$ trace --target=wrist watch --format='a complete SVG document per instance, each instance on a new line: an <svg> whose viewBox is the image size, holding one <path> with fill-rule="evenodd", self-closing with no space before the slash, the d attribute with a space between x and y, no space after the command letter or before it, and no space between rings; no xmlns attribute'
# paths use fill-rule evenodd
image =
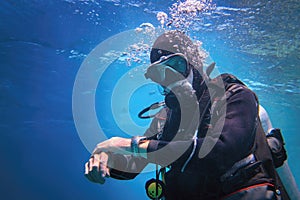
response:
<svg viewBox="0 0 300 200"><path fill-rule="evenodd" d="M147 140L147 137L143 136L133 136L131 139L131 152L132 152L134 156L138 156L140 152L139 149L139 144L143 141Z"/></svg>

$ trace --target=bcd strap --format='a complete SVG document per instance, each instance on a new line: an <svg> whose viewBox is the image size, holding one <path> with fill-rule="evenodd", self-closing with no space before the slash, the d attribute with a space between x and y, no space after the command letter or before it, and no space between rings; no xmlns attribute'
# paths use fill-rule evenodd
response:
<svg viewBox="0 0 300 200"><path fill-rule="evenodd" d="M218 78L212 79L210 82L210 86L212 86L212 85L216 88L220 87L224 87L225 91L224 92L226 93L221 92L222 96L218 96L218 92L213 98L213 100L210 111L213 115L215 110L219 110L215 108L221 107L223 103L225 103L228 98L239 91L245 88L246 88L245 84L239 80L234 76L230 74L222 74L221 77L223 84L220 84ZM219 115L219 113L215 113L218 115Z"/></svg>

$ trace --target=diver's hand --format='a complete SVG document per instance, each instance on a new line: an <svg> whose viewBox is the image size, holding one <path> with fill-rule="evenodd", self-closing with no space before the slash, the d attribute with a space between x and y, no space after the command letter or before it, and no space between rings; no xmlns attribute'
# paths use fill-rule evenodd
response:
<svg viewBox="0 0 300 200"><path fill-rule="evenodd" d="M132 154L131 149L131 139L118 137L112 137L112 138L102 142L98 144L97 145L92 154L92 155L101 153L102 152L109 152L126 155L131 154Z"/></svg>
<svg viewBox="0 0 300 200"><path fill-rule="evenodd" d="M109 177L110 175L110 170L108 166L112 166L111 165L111 163L108 165L108 158L109 160L108 154L104 152L100 152L99 154L93 154L93 155L85 165L85 177L92 182L97 183L104 184L105 180L105 177Z"/></svg>

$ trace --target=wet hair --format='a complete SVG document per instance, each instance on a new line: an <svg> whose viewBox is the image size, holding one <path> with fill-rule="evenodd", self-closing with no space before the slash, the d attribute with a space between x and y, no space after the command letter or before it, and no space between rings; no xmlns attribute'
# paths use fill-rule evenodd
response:
<svg viewBox="0 0 300 200"><path fill-rule="evenodd" d="M187 57L189 66L193 71L193 87L196 91L197 98L199 96L200 90L200 85L203 80L202 76L203 68L202 58L200 54L198 46L195 44L193 42L187 35L180 31L176 30L171 30L173 31L168 31L159 36L154 43L151 50L150 55L150 59L151 63L158 61L161 57L176 53L182 53Z"/></svg>
<svg viewBox="0 0 300 200"><path fill-rule="evenodd" d="M168 31L159 36L154 43L152 47L150 55L150 59L151 63L152 63L160 59L161 56L165 56L176 53L181 53L185 55L187 57L189 64L196 68L201 69L202 69L202 62L198 46L195 44L193 42L187 35L180 31L176 30L171 30L173 31Z"/></svg>

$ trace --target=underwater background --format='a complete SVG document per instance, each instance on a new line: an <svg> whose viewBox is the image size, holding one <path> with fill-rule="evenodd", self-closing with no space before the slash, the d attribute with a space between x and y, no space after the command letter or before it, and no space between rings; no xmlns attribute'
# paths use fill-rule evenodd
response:
<svg viewBox="0 0 300 200"><path fill-rule="evenodd" d="M72 106L73 88L78 71L88 55L96 46L110 37L128 30L133 30L145 23L151 23L155 28L161 25L156 16L159 11L169 13L169 8L177 1L103 0L50 0L46 1L36 0L1 0L0 5L0 154L0 185L0 199L147 199L144 189L145 181L155 176L152 171L139 174L135 180L123 181L108 179L104 185L93 184L84 177L84 163L88 160L90 153L79 136L73 119ZM268 112L274 127L281 128L285 139L289 165L299 188L300 180L300 162L299 158L300 148L299 124L300 106L300 2L296 0L281 1L277 0L215 0L213 9L207 11L197 19L191 28L191 34L203 43L203 47L217 64L219 71L231 73L237 76L256 92L261 103ZM114 115L111 110L110 100L114 85L125 74L129 72L134 76L134 68L141 63L127 63L120 59L113 63L103 74L94 94L98 119L108 137L115 136L127 136L118 127L114 120ZM150 122L140 121L136 116L139 111L155 101L162 99L156 86L150 84L136 90L129 101L127 111L136 123L145 126ZM149 61L145 55L142 64L148 65ZM124 99L118 99L122 104Z"/></svg>

